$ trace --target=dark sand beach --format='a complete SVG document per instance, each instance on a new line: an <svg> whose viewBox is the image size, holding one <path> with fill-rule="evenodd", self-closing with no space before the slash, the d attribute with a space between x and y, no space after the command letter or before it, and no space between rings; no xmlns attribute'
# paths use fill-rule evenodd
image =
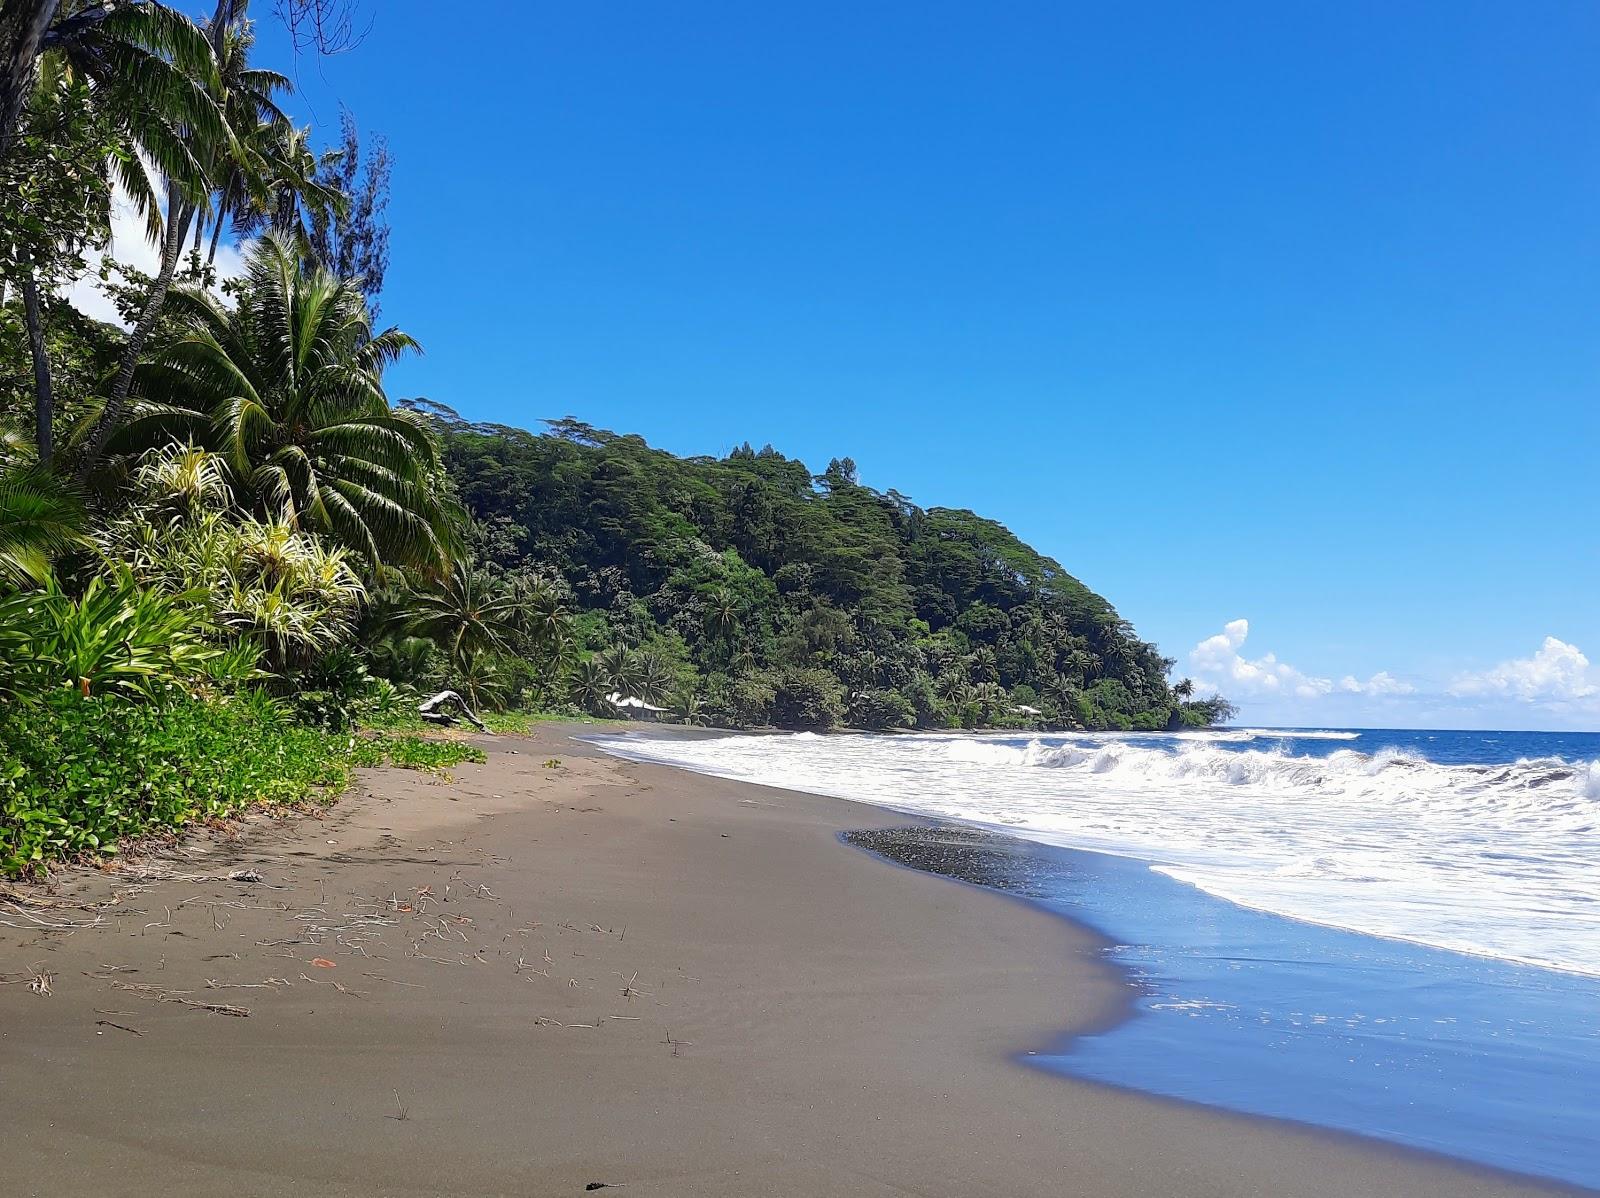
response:
<svg viewBox="0 0 1600 1198"><path fill-rule="evenodd" d="M1 905L0 1080L7 1094L4 1193L22 1195L563 1195L603 1182L628 1195L1462 1195L1566 1192L1369 1142L1066 1080L1020 1066L1016 1057L1122 1015L1126 984L1096 958L1094 938L1066 921L995 893L886 864L839 841L840 831L907 823L889 811L607 759L554 724L527 738L487 737L488 765L458 767L451 782L380 770L320 818L251 818L109 870L69 870L35 893L56 905Z"/></svg>

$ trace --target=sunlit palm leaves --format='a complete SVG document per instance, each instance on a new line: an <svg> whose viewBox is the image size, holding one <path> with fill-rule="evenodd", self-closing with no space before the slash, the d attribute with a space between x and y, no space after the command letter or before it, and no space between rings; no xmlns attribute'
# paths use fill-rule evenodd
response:
<svg viewBox="0 0 1600 1198"><path fill-rule="evenodd" d="M86 517L81 500L67 484L46 470L34 469L0 472L0 581L18 585L44 583L49 573L50 563L55 556L85 544Z"/></svg>
<svg viewBox="0 0 1600 1198"><path fill-rule="evenodd" d="M510 654L524 626L525 605L517 595L495 586L489 578L478 572L462 568L436 586L412 591L402 603L399 619L406 632L426 637L436 643L457 669L478 656Z"/></svg>
<svg viewBox="0 0 1600 1198"><path fill-rule="evenodd" d="M331 537L374 564L406 564L444 571L457 548L456 535L434 484L439 465L434 439L419 416L390 409L382 385L383 368L417 346L397 328L375 333L358 284L303 265L291 244L273 233L257 241L247 260L243 293L235 309L201 290L175 291L170 308L185 330L154 353L138 372L144 406L119 439L126 448L185 433L225 455L236 494L262 518L283 517L298 528Z"/></svg>
<svg viewBox="0 0 1600 1198"><path fill-rule="evenodd" d="M109 160L109 169L145 219L152 242L161 237L162 215L147 163L189 199L200 200L209 186L208 164L216 154L230 152L235 143L218 100L221 83L211 45L201 31L183 14L157 3L104 4L85 0L65 0L41 45L40 86L50 86L62 78L88 82L90 95L124 149Z"/></svg>

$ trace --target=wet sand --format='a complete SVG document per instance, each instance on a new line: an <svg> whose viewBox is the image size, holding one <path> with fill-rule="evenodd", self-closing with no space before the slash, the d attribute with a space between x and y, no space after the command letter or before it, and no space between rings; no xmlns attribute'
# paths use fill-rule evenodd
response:
<svg viewBox="0 0 1600 1198"><path fill-rule="evenodd" d="M602 1182L635 1195L1459 1195L1567 1192L1364 1141L1066 1080L1018 1065L1017 1056L1122 1015L1128 993L1086 930L996 893L890 865L839 842L840 831L907 823L874 808L607 759L552 725L527 738L484 738L489 764L456 768L451 784L400 771L377 771L322 818L251 819L109 871L69 870L46 892L59 906L0 906L0 1082L6 1095L4 1193L52 1195L562 1195Z"/></svg>

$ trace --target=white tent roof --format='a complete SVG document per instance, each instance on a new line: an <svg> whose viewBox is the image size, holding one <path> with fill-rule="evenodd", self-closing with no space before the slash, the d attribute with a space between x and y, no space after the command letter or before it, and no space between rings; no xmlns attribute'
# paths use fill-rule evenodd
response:
<svg viewBox="0 0 1600 1198"><path fill-rule="evenodd" d="M629 696L624 696L619 692L614 692L606 696L608 704L614 707L627 709L642 710L659 713L664 712L665 708L653 705L640 698Z"/></svg>

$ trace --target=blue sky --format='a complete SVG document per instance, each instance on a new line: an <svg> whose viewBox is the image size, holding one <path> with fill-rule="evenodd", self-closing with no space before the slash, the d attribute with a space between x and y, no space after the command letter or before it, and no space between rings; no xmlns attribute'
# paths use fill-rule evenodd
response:
<svg viewBox="0 0 1600 1198"><path fill-rule="evenodd" d="M364 0L373 30L351 54L299 61L297 117L334 127L341 102L395 151L393 259L383 313L422 339L428 355L393 372L391 394L424 394L478 418L525 425L568 414L693 454L769 441L820 469L832 455L853 455L866 483L997 517L1108 597L1167 652L1241 701L1246 722L1600 727L1600 75L1600 9L1585 3L1140 4L475 5L462 25L420 0ZM262 58L282 57L283 36L260 0Z"/></svg>

